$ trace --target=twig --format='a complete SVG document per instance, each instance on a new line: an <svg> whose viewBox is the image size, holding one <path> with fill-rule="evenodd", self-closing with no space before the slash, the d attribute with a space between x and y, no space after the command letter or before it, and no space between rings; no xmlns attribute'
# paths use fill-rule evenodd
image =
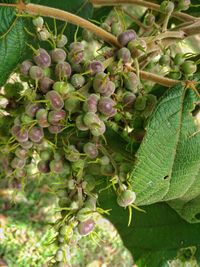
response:
<svg viewBox="0 0 200 267"><path fill-rule="evenodd" d="M95 5L108 6L118 5L127 4L133 4L149 8L150 9L161 12L160 9L160 5L146 1L140 0L90 0L91 3ZM185 13L178 12L174 12L173 11L172 16L179 19L183 21L195 21L199 19L197 18L192 16Z"/></svg>

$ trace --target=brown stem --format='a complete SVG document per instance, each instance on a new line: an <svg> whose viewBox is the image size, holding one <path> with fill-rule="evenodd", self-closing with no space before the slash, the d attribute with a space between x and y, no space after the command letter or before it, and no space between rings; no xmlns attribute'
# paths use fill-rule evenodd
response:
<svg viewBox="0 0 200 267"><path fill-rule="evenodd" d="M160 6L157 4L146 1L140 0L90 0L91 3L95 5L108 6L118 5L127 4L133 4L149 8L150 9L155 10L160 12ZM199 19L197 18L192 16L184 13L178 12L174 12L173 11L172 16L177 18L183 21L195 21Z"/></svg>

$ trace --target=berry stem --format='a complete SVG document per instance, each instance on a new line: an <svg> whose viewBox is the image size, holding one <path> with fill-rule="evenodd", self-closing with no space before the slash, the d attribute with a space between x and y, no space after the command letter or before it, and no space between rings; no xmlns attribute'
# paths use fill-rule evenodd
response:
<svg viewBox="0 0 200 267"><path fill-rule="evenodd" d="M153 3L149 1L137 0L90 0L91 3L95 5L105 6L109 6L127 4L134 4L140 6L146 7L153 10L160 12L160 5ZM189 15L185 13L179 12L173 12L171 15L171 16L179 19L182 21L195 21L199 20L199 19L193 16Z"/></svg>

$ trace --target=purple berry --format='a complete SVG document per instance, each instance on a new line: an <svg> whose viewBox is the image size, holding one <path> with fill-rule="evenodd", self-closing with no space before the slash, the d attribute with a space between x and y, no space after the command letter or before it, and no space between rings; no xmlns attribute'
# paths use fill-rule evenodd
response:
<svg viewBox="0 0 200 267"><path fill-rule="evenodd" d="M126 46L128 43L129 42L132 40L136 39L137 37L137 35L135 31L131 29L132 30L128 30L119 34L117 38L118 42L123 46Z"/></svg>
<svg viewBox="0 0 200 267"><path fill-rule="evenodd" d="M84 103L84 110L87 112L95 112L93 113L97 112L97 105L100 98L99 95L95 94L91 94Z"/></svg>
<svg viewBox="0 0 200 267"><path fill-rule="evenodd" d="M20 73L25 76L28 76L30 68L34 65L33 64L31 61L27 60L26 60L22 62L20 66Z"/></svg>
<svg viewBox="0 0 200 267"><path fill-rule="evenodd" d="M67 44L68 40L67 36L62 34L60 37L59 35L56 41L56 43L57 47L61 48L65 46Z"/></svg>
<svg viewBox="0 0 200 267"><path fill-rule="evenodd" d="M71 52L72 50L83 51L84 49L84 47L82 43L80 42L75 42L71 43L69 48Z"/></svg>
<svg viewBox="0 0 200 267"><path fill-rule="evenodd" d="M26 159L28 155L28 151L25 149L21 147L19 147L15 150L15 154L18 158L22 159Z"/></svg>
<svg viewBox="0 0 200 267"><path fill-rule="evenodd" d="M28 116L32 118L35 117L35 116L37 112L41 107L42 106L38 103L29 103L25 108L25 112Z"/></svg>
<svg viewBox="0 0 200 267"><path fill-rule="evenodd" d="M39 109L36 114L36 119L40 127L44 128L49 126L49 123L47 119L48 115L48 111L45 109Z"/></svg>
<svg viewBox="0 0 200 267"><path fill-rule="evenodd" d="M50 171L49 162L47 161L42 160L38 162L37 167L39 172L44 173L49 173Z"/></svg>
<svg viewBox="0 0 200 267"><path fill-rule="evenodd" d="M94 78L93 83L93 87L95 91L95 92L100 93L102 94L106 92L108 88L109 80L108 75L102 72L98 73L97 73Z"/></svg>
<svg viewBox="0 0 200 267"><path fill-rule="evenodd" d="M98 155L98 151L97 146L93 143L89 142L87 143L83 146L83 150L86 155L90 158L93 159L97 157Z"/></svg>
<svg viewBox="0 0 200 267"><path fill-rule="evenodd" d="M15 157L11 162L11 164L10 164L13 169L21 169L25 166L26 160L25 159L21 159L17 157Z"/></svg>
<svg viewBox="0 0 200 267"><path fill-rule="evenodd" d="M54 83L54 81L50 78L45 76L46 77L42 77L44 78L40 79L39 83L39 87L41 91L45 94L51 89Z"/></svg>
<svg viewBox="0 0 200 267"><path fill-rule="evenodd" d="M95 223L93 219L89 219L83 222L80 222L78 226L78 231L80 235L85 236L91 233L93 230L95 226Z"/></svg>
<svg viewBox="0 0 200 267"><path fill-rule="evenodd" d="M64 126L60 125L50 125L48 128L49 132L53 134L57 134L63 131L64 130Z"/></svg>
<svg viewBox="0 0 200 267"><path fill-rule="evenodd" d="M114 82L110 81L109 80L106 92L102 94L102 96L111 97L109 96L113 95L114 91L115 93L116 86Z"/></svg>
<svg viewBox="0 0 200 267"><path fill-rule="evenodd" d="M28 141L28 133L27 129L23 128L22 127L18 125L14 125L11 130L12 135L13 135L18 142L22 143Z"/></svg>
<svg viewBox="0 0 200 267"><path fill-rule="evenodd" d="M66 57L66 53L63 49L59 48L56 48L50 52L51 57L53 62L57 63L65 61Z"/></svg>
<svg viewBox="0 0 200 267"><path fill-rule="evenodd" d="M137 91L137 89L139 82L137 75L133 72L127 72L129 73L125 73L124 82L126 88L134 93L138 92Z"/></svg>
<svg viewBox="0 0 200 267"><path fill-rule="evenodd" d="M117 56L120 61L121 59L124 64L130 62L131 60L131 54L128 48L124 47L122 47L122 48L118 50L117 55Z"/></svg>
<svg viewBox="0 0 200 267"><path fill-rule="evenodd" d="M33 57L34 61L39 67L44 68L48 68L51 64L51 58L47 51L45 49L41 48L40 47L37 51L35 56Z"/></svg>
<svg viewBox="0 0 200 267"><path fill-rule="evenodd" d="M83 119L83 115L79 115L76 119L75 123L78 130L85 131L89 130L88 126L85 125Z"/></svg>
<svg viewBox="0 0 200 267"><path fill-rule="evenodd" d="M56 160L53 160L50 162L50 166L49 164L51 172L56 173L61 173L63 169L63 162L61 160L57 161Z"/></svg>
<svg viewBox="0 0 200 267"><path fill-rule="evenodd" d="M116 110L114 107L116 104L111 98L107 97L101 97L98 104L98 109L101 113L107 117L110 117L115 115L117 111Z"/></svg>
<svg viewBox="0 0 200 267"><path fill-rule="evenodd" d="M58 93L54 90L47 92L46 96L45 96L47 100L49 100L51 108L55 110L61 110L63 108L64 104L63 100L59 93Z"/></svg>
<svg viewBox="0 0 200 267"><path fill-rule="evenodd" d="M58 110L60 111L53 110L55 111L50 111L48 115L48 119L49 123L53 125L57 125L61 123L63 121L64 121L66 116L66 112L63 110Z"/></svg>
<svg viewBox="0 0 200 267"><path fill-rule="evenodd" d="M130 92L128 92L124 94L123 98L122 102L123 100L124 110L134 109L133 108L136 98L136 95Z"/></svg>
<svg viewBox="0 0 200 267"><path fill-rule="evenodd" d="M55 72L56 76L60 79L67 79L71 76L71 72L72 72L70 64L67 62L60 62L56 65L55 70Z"/></svg>
<svg viewBox="0 0 200 267"><path fill-rule="evenodd" d="M39 143L43 138L44 137L44 133L42 128L37 126L33 126L30 130L28 134L29 139L33 142L35 143Z"/></svg>
<svg viewBox="0 0 200 267"><path fill-rule="evenodd" d="M32 66L29 71L29 76L30 74L31 79L35 80L39 80L43 78L44 74L43 69L41 67L37 66Z"/></svg>
<svg viewBox="0 0 200 267"><path fill-rule="evenodd" d="M103 72L103 64L99 61L93 60L95 61L90 62L88 66L87 67L87 68L90 72L91 75L95 75L100 72Z"/></svg>
<svg viewBox="0 0 200 267"><path fill-rule="evenodd" d="M31 148L33 145L34 144L30 141L25 141L27 142L20 143L21 147L27 150Z"/></svg>

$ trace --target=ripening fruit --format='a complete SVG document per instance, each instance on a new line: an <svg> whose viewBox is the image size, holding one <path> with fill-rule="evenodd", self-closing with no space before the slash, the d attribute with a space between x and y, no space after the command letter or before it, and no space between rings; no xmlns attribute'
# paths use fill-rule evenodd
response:
<svg viewBox="0 0 200 267"><path fill-rule="evenodd" d="M138 92L137 91L137 89L139 82L137 75L133 72L128 72L124 74L124 84L126 88L127 89L133 92L134 93Z"/></svg>
<svg viewBox="0 0 200 267"><path fill-rule="evenodd" d="M73 84L66 82L62 81L58 81L54 83L53 88L56 91L62 96L65 97L72 92L76 91L75 90L75 88L71 85Z"/></svg>
<svg viewBox="0 0 200 267"><path fill-rule="evenodd" d="M77 116L75 123L78 130L85 131L89 130L88 126L85 125L83 119L83 115L78 115L80 116Z"/></svg>
<svg viewBox="0 0 200 267"><path fill-rule="evenodd" d="M39 80L39 87L41 91L45 94L51 89L54 83L54 81L50 78L46 76L44 77L43 78Z"/></svg>
<svg viewBox="0 0 200 267"><path fill-rule="evenodd" d="M89 174L84 176L84 180L86 183L86 187L84 188L90 192L94 189L96 185L96 181L94 176ZM92 207L92 210L94 206L90 207L92 206L88 204L92 204L94 203L87 203L88 205L86 206L89 207L91 209ZM91 198L93 199L92 196ZM96 200L95 203L96 205Z"/></svg>
<svg viewBox="0 0 200 267"><path fill-rule="evenodd" d="M149 27L153 26L153 25L155 21L155 16L152 14L147 14L144 19L144 22L145 26Z"/></svg>
<svg viewBox="0 0 200 267"><path fill-rule="evenodd" d="M48 92L47 93L45 97L48 101L49 100L51 108L55 110L61 110L63 108L64 104L63 100L59 93L54 90L52 90Z"/></svg>
<svg viewBox="0 0 200 267"><path fill-rule="evenodd" d="M136 58L140 56L145 53L145 52L147 49L147 45L145 41L145 40L139 38L134 40L133 40L129 42L127 46L130 51L132 58Z"/></svg>
<svg viewBox="0 0 200 267"><path fill-rule="evenodd" d="M30 68L34 65L33 64L30 60L26 60L22 62L20 66L20 73L25 76L28 76Z"/></svg>
<svg viewBox="0 0 200 267"><path fill-rule="evenodd" d="M56 44L58 48L62 48L67 44L68 40L67 36L63 34L60 36L59 35L57 39L56 40Z"/></svg>
<svg viewBox="0 0 200 267"><path fill-rule="evenodd" d="M85 112L93 112L93 113L97 112L97 105L100 98L100 96L96 94L90 94L84 103L83 108Z"/></svg>
<svg viewBox="0 0 200 267"><path fill-rule="evenodd" d="M38 143L43 139L44 135L43 128L37 126L33 126L29 131L28 136L31 141L35 143Z"/></svg>
<svg viewBox="0 0 200 267"><path fill-rule="evenodd" d="M65 109L66 110L70 113L74 113L79 111L80 109L80 101L77 97L73 96L69 97L68 99L66 99L64 103Z"/></svg>
<svg viewBox="0 0 200 267"><path fill-rule="evenodd" d="M195 63L193 61L187 60L189 61L185 61L181 66L181 69L183 73L190 75L196 72L197 71L197 67Z"/></svg>
<svg viewBox="0 0 200 267"><path fill-rule="evenodd" d="M60 48L56 48L50 52L51 58L53 62L57 63L65 61L66 57L67 56L65 51L62 49Z"/></svg>
<svg viewBox="0 0 200 267"><path fill-rule="evenodd" d="M101 93L101 94L106 92L108 88L109 79L107 74L103 73L104 72L100 72L96 74L93 81L93 87L95 91L95 92L100 93Z"/></svg>
<svg viewBox="0 0 200 267"><path fill-rule="evenodd" d="M72 42L69 47L70 51L74 50L79 51L83 51L84 49L84 47L82 43L80 42Z"/></svg>
<svg viewBox="0 0 200 267"><path fill-rule="evenodd" d="M74 42L72 43L71 43L69 48L70 50L69 55L68 53L68 58L71 63L75 63L78 64L82 62L84 58L84 47L82 43L78 42Z"/></svg>
<svg viewBox="0 0 200 267"><path fill-rule="evenodd" d="M50 126L49 125L49 123L47 117L48 119L48 111L45 109L39 109L36 114L36 119L38 123L38 125L43 128Z"/></svg>
<svg viewBox="0 0 200 267"><path fill-rule="evenodd" d="M115 100L114 102L111 98L107 97L101 97L98 103L98 109L101 113L107 117L111 117L115 115L117 111L114 107L116 105Z"/></svg>
<svg viewBox="0 0 200 267"><path fill-rule="evenodd" d="M119 34L117 38L118 42L123 46L126 46L128 43L129 42L132 40L136 39L137 37L137 35L135 31L131 29L132 30L128 30Z"/></svg>
<svg viewBox="0 0 200 267"><path fill-rule="evenodd" d="M29 74L31 78L31 79L35 80L39 80L43 78L44 74L43 69L41 67L37 66L32 66L29 70Z"/></svg>
<svg viewBox="0 0 200 267"><path fill-rule="evenodd" d="M116 87L115 83L113 81L109 81L108 83L106 92L102 93L102 96L104 96L108 97L112 96L115 91Z"/></svg>
<svg viewBox="0 0 200 267"><path fill-rule="evenodd" d="M166 0L167 1L163 1L160 6L160 11L164 13L172 13L174 9L174 3L170 1Z"/></svg>
<svg viewBox="0 0 200 267"><path fill-rule="evenodd" d="M69 63L67 62L61 62L57 63L57 64L55 68L55 75L60 79L66 79L70 78L72 70L71 71L71 67Z"/></svg>
<svg viewBox="0 0 200 267"><path fill-rule="evenodd" d="M38 171L42 173L49 173L50 171L49 162L44 160L40 160L37 165Z"/></svg>
<svg viewBox="0 0 200 267"><path fill-rule="evenodd" d="M105 133L106 129L104 122L100 120L101 121L97 124L95 123L90 126L90 130L92 134L92 135L97 137L103 135Z"/></svg>
<svg viewBox="0 0 200 267"><path fill-rule="evenodd" d="M77 89L81 88L85 83L85 79L83 75L77 73L75 74L71 77L71 84Z"/></svg>
<svg viewBox="0 0 200 267"><path fill-rule="evenodd" d="M168 73L168 77L172 79L177 79L177 80L181 78L182 74L181 71L171 71Z"/></svg>
<svg viewBox="0 0 200 267"><path fill-rule="evenodd" d="M44 41L48 40L51 36L51 33L45 28L41 30L42 31L37 32L38 38L39 40Z"/></svg>
<svg viewBox="0 0 200 267"><path fill-rule="evenodd" d="M170 56L166 55L162 55L159 60L159 64L162 66L165 66L170 64Z"/></svg>
<svg viewBox="0 0 200 267"><path fill-rule="evenodd" d="M103 72L103 68L104 68L102 63L100 61L95 60L91 61L88 65L87 68L90 72L91 75L95 75L100 72Z"/></svg>
<svg viewBox="0 0 200 267"><path fill-rule="evenodd" d="M180 11L185 10L187 10L189 7L191 3L191 1L189 0L179 0L177 5L176 8L176 9Z"/></svg>
<svg viewBox="0 0 200 267"><path fill-rule="evenodd" d="M111 25L111 31L113 35L117 36L123 32L123 27L121 22L113 22Z"/></svg>
<svg viewBox="0 0 200 267"><path fill-rule="evenodd" d="M101 169L101 174L107 176L112 176L114 173L114 169L112 165L113 164L108 163L110 164L105 165L101 165L100 171Z"/></svg>
<svg viewBox="0 0 200 267"><path fill-rule="evenodd" d="M144 110L146 106L147 98L145 95L139 95L136 99L134 107L136 110L140 111Z"/></svg>
<svg viewBox="0 0 200 267"><path fill-rule="evenodd" d="M108 165L110 162L110 160L108 156L105 155L103 156L99 159L100 164L103 165Z"/></svg>
<svg viewBox="0 0 200 267"><path fill-rule="evenodd" d="M36 51L36 55L34 56L33 57L34 62L38 65L37 66L41 67L42 68L46 68L50 67L51 63L51 58L47 51L45 49L41 48L40 48Z"/></svg>
<svg viewBox="0 0 200 267"><path fill-rule="evenodd" d="M185 60L184 56L185 55L181 53L177 53L174 58L174 63L175 65L179 65L183 64Z"/></svg>
<svg viewBox="0 0 200 267"><path fill-rule="evenodd" d="M98 125L100 124L100 120L97 114L96 114L92 112L88 112L84 115L83 120L84 124L89 127L90 127L95 124L99 124Z"/></svg>
<svg viewBox="0 0 200 267"><path fill-rule="evenodd" d="M15 177L17 178L21 178L26 176L26 170L22 169L15 169Z"/></svg>
<svg viewBox="0 0 200 267"><path fill-rule="evenodd" d="M130 62L131 60L131 54L128 48L124 47L122 47L122 48L118 50L117 55L117 57L120 61L121 59L124 64Z"/></svg>
<svg viewBox="0 0 200 267"><path fill-rule="evenodd" d="M49 132L53 134L57 134L63 131L64 127L65 126L59 125L50 125L48 128Z"/></svg>
<svg viewBox="0 0 200 267"><path fill-rule="evenodd" d="M83 222L79 223L78 227L78 231L80 235L85 236L89 234L94 230L95 224L94 220L93 219L89 219Z"/></svg>
<svg viewBox="0 0 200 267"><path fill-rule="evenodd" d="M13 158L13 159L10 164L10 166L14 169L21 169L25 166L26 160L25 159L21 159L17 157Z"/></svg>
<svg viewBox="0 0 200 267"><path fill-rule="evenodd" d="M48 150L44 150L40 152L40 156L41 160L47 161L51 159L52 154L51 151Z"/></svg>
<svg viewBox="0 0 200 267"><path fill-rule="evenodd" d="M28 141L20 143L21 147L27 150L31 148L33 145L34 144L30 141Z"/></svg>
<svg viewBox="0 0 200 267"><path fill-rule="evenodd" d="M70 161L71 162L75 162L79 160L80 158L80 154L79 152L74 145L69 145L71 146L68 146L65 152L66 153L65 155L66 159Z"/></svg>
<svg viewBox="0 0 200 267"><path fill-rule="evenodd" d="M136 196L135 192L134 192L130 190L126 190L122 192L121 192L118 197L117 200L118 205L122 207L126 207L132 204L132 202L133 204L136 198Z"/></svg>
<svg viewBox="0 0 200 267"><path fill-rule="evenodd" d="M92 214L90 209L86 207L82 208L78 211L76 215L76 219L80 221L81 222L85 221L91 218Z"/></svg>
<svg viewBox="0 0 200 267"><path fill-rule="evenodd" d="M28 151L25 149L21 147L17 147L19 148L16 148L15 153L16 156L21 159L26 159L28 156Z"/></svg>
<svg viewBox="0 0 200 267"><path fill-rule="evenodd" d="M48 115L48 119L49 123L53 125L57 125L64 121L66 116L66 112L62 109L63 110L55 111L57 110L51 111L50 111Z"/></svg>
<svg viewBox="0 0 200 267"><path fill-rule="evenodd" d="M29 117L34 118L37 112L41 107L42 106L38 103L29 103L25 108L25 112Z"/></svg>
<svg viewBox="0 0 200 267"><path fill-rule="evenodd" d="M87 143L83 146L83 150L86 155L90 158L93 159L97 157L98 155L98 149L96 145L93 143L89 142Z"/></svg>
<svg viewBox="0 0 200 267"><path fill-rule="evenodd" d="M39 17L34 18L32 21L33 25L39 28L42 28L44 23L44 22L43 18L39 16Z"/></svg>
<svg viewBox="0 0 200 267"><path fill-rule="evenodd" d="M124 110L128 110L133 109L136 98L136 95L135 94L130 92L126 92L123 96L123 101L122 99L123 105Z"/></svg>
<svg viewBox="0 0 200 267"><path fill-rule="evenodd" d="M50 167L51 172L56 173L61 173L63 169L63 162L61 160L57 161L58 160L52 160L49 165Z"/></svg>
<svg viewBox="0 0 200 267"><path fill-rule="evenodd" d="M14 125L11 129L11 132L12 134L18 142L22 143L28 141L28 133L27 129L23 128L22 127L18 125Z"/></svg>

